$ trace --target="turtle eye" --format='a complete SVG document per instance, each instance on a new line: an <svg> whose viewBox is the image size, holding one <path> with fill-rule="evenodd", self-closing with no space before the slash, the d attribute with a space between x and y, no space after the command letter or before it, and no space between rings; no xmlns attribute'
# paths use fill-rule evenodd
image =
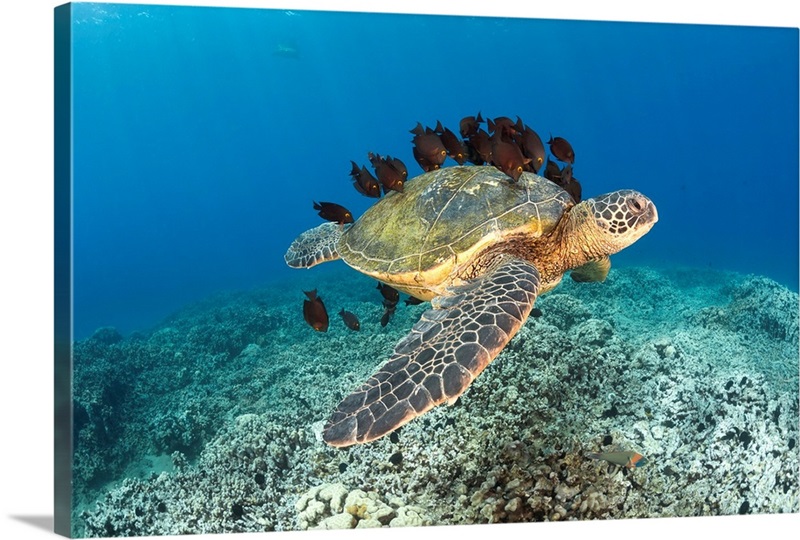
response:
<svg viewBox="0 0 800 540"><path fill-rule="evenodd" d="M639 213L643 211L644 207L640 201L636 198L630 198L628 201L628 205L631 210L635 213Z"/></svg>

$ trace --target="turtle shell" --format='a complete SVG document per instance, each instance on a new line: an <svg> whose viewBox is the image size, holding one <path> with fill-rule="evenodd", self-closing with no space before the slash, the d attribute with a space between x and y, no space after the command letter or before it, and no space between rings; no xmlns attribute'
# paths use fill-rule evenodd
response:
<svg viewBox="0 0 800 540"><path fill-rule="evenodd" d="M343 235L337 250L345 262L356 269L384 282L399 286L407 291L411 289L436 287L477 253L512 236L524 235L532 241L552 231L567 209L573 205L570 196L553 182L531 173L523 173L516 183L505 174L492 166L455 166L429 172L407 182L403 192L392 192L367 210Z"/></svg>

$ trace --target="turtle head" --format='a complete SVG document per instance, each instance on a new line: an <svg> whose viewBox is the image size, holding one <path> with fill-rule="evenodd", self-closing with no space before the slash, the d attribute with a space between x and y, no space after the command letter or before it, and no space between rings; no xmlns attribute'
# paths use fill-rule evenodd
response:
<svg viewBox="0 0 800 540"><path fill-rule="evenodd" d="M658 214L655 206L652 201L642 194L633 190L620 190L587 200L582 203L587 205L588 215L588 221L593 221L596 229L589 234L595 237L595 243L605 255L610 255L619 251L632 244L649 231L658 219Z"/></svg>

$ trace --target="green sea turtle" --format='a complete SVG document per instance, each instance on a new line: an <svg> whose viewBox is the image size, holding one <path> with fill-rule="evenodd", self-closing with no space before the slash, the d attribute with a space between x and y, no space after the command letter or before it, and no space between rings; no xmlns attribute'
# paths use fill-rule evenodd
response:
<svg viewBox="0 0 800 540"><path fill-rule="evenodd" d="M408 182L403 193L393 191L366 211L355 223L343 226L329 222L301 234L291 245L284 257L290 267L305 268L340 258L354 269L415 297L431 301L432 306L396 346L390 359L366 382L341 401L323 428L323 438L330 446L341 447L372 441L389 433L445 401L452 404L512 338L526 320L538 295L553 289L568 269L577 281L604 281L611 265L608 256L627 247L649 231L658 218L654 203L634 190L617 191L575 204L568 193L551 181L525 171L516 183L492 166L455 166L428 172Z"/></svg>

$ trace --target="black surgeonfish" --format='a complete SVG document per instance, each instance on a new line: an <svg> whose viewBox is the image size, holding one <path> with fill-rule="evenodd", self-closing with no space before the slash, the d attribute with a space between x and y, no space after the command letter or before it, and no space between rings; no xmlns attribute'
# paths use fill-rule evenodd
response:
<svg viewBox="0 0 800 540"><path fill-rule="evenodd" d="M572 179L572 167L569 163L560 170L560 184L562 187L566 187Z"/></svg>
<svg viewBox="0 0 800 540"><path fill-rule="evenodd" d="M374 198L379 198L381 194L380 186L376 178L364 167L359 168L355 162L351 161L352 165L352 169L350 174L354 180L353 184L357 191L366 196Z"/></svg>
<svg viewBox="0 0 800 540"><path fill-rule="evenodd" d="M466 161L468 156L466 147L451 130L445 128L440 137L449 157L455 160L459 165L463 165Z"/></svg>
<svg viewBox="0 0 800 540"><path fill-rule="evenodd" d="M356 331L360 331L360 322L357 316L351 312L342 309L339 313L343 320L346 326L350 329Z"/></svg>
<svg viewBox="0 0 800 540"><path fill-rule="evenodd" d="M303 309L304 320L316 331L326 332L328 328L329 322L327 311L321 299L317 294L317 289L310 291L304 291L308 299L304 300Z"/></svg>
<svg viewBox="0 0 800 540"><path fill-rule="evenodd" d="M377 179L383 187L384 194L388 194L389 191L394 191L403 192L404 186L404 178L401 172L396 169L387 159L380 156L369 151L368 157L376 173Z"/></svg>
<svg viewBox="0 0 800 540"><path fill-rule="evenodd" d="M423 171L428 172L436 170L440 168L440 166L432 162L428 159L422 154L420 152L417 147L413 147L412 150L413 156Z"/></svg>
<svg viewBox="0 0 800 540"><path fill-rule="evenodd" d="M424 128L420 122L417 122L417 125L412 129L409 132L415 135L424 135L426 132L425 128Z"/></svg>
<svg viewBox="0 0 800 540"><path fill-rule="evenodd" d="M502 116L496 118L487 120L488 132L493 133L510 134L516 130L515 122L508 117Z"/></svg>
<svg viewBox="0 0 800 540"><path fill-rule="evenodd" d="M380 290L381 294L386 301L396 304L399 300L399 292L392 287L386 284L379 282L376 289Z"/></svg>
<svg viewBox="0 0 800 540"><path fill-rule="evenodd" d="M574 164L575 155L572 147L566 139L559 137L552 137L552 134L548 143L550 146L551 153L559 160L567 163Z"/></svg>
<svg viewBox="0 0 800 540"><path fill-rule="evenodd" d="M346 223L353 223L354 220L351 212L342 206L335 203L325 202L318 203L314 201L314 209L319 210L318 215L324 219L329 221L336 222L342 225Z"/></svg>
<svg viewBox="0 0 800 540"><path fill-rule="evenodd" d="M571 164L567 164L560 172L560 184L564 190L568 192L574 201L577 203L581 202L582 190L581 185L572 173L572 168Z"/></svg>
<svg viewBox="0 0 800 540"><path fill-rule="evenodd" d="M510 177L516 182L525 170L525 165L531 161L530 158L525 158L516 143L504 141L499 133L494 134L492 144L492 160L495 166Z"/></svg>
<svg viewBox="0 0 800 540"><path fill-rule="evenodd" d="M367 179L364 181L367 186L369 195L374 198L379 198L381 193L381 187L379 181L369 171L365 166L362 166L359 172L362 179Z"/></svg>
<svg viewBox="0 0 800 540"><path fill-rule="evenodd" d="M383 301L382 303L385 309L380 322L382 327L386 326L396 309L397 304L399 301L399 292L389 285L379 282L377 286L383 297Z"/></svg>
<svg viewBox="0 0 800 540"><path fill-rule="evenodd" d="M561 170L557 164L553 161L548 158L543 175L547 179L561 186Z"/></svg>
<svg viewBox="0 0 800 540"><path fill-rule="evenodd" d="M478 154L480 158L483 162L490 163L492 162L492 144L488 133L484 129L479 129L473 136L468 139L468 144L471 145Z"/></svg>
<svg viewBox="0 0 800 540"><path fill-rule="evenodd" d="M464 140L467 151L467 161L472 164L480 166L484 164L485 162L481 156L481 155L469 140Z"/></svg>
<svg viewBox="0 0 800 540"><path fill-rule="evenodd" d="M468 116L461 119L459 127L462 138L469 138L476 134L479 128L480 128L480 124L484 121L481 116L480 111L477 116Z"/></svg>
<svg viewBox="0 0 800 540"><path fill-rule="evenodd" d="M431 167L427 170L434 170L439 168L443 163L447 155L447 152L441 139L433 130L427 129L420 133L421 124L418 123L418 127L411 131L416 134L412 141L414 144L414 155L418 162L422 168Z"/></svg>
<svg viewBox="0 0 800 540"><path fill-rule="evenodd" d="M404 181L408 178L408 171L406 165L400 159L389 156L386 156L385 161L391 166L400 173Z"/></svg>
<svg viewBox="0 0 800 540"><path fill-rule="evenodd" d="M582 188L579 182L573 177L568 185L565 189L571 196L576 203L581 202L582 192Z"/></svg>
<svg viewBox="0 0 800 540"><path fill-rule="evenodd" d="M561 170L556 163L548 159L545 168L543 175L545 178L555 183L564 189L572 198L577 203L581 201L582 192L582 188L579 182L572 174L572 165L568 164Z"/></svg>
<svg viewBox="0 0 800 540"><path fill-rule="evenodd" d="M544 163L546 154L543 142L537 133L527 126L523 127L520 143L523 155L531 159L530 166L535 173L538 173Z"/></svg>
<svg viewBox="0 0 800 540"><path fill-rule="evenodd" d="M388 305L384 302L385 309L380 321L381 326L384 327L387 325L390 320L396 309L396 305Z"/></svg>

